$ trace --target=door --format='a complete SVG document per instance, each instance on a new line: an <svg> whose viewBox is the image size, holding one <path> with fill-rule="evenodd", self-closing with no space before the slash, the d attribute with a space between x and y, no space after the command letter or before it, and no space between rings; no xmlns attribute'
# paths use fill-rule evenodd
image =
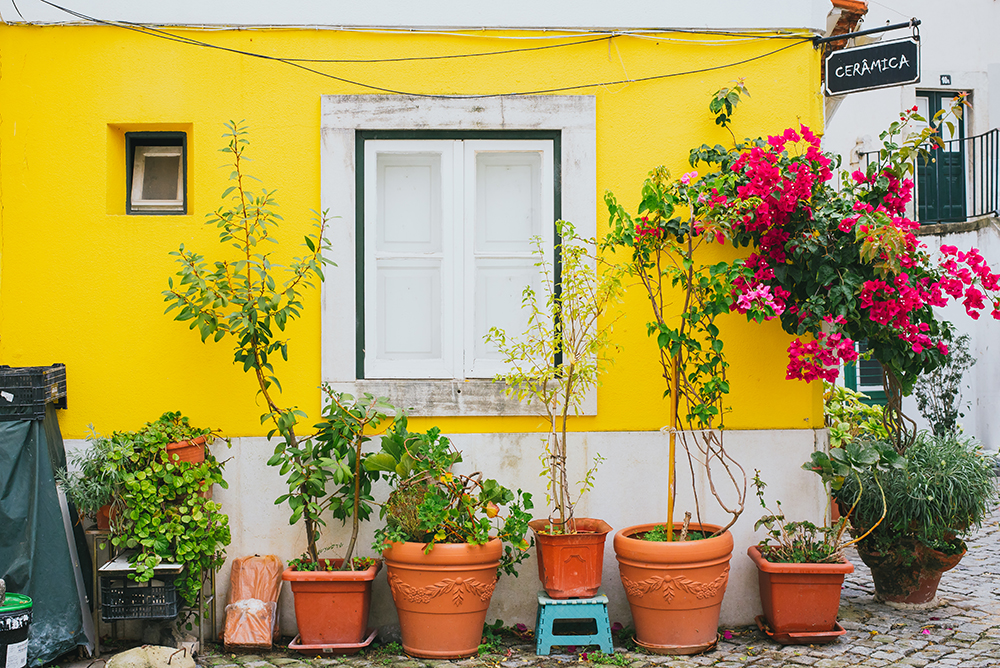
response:
<svg viewBox="0 0 1000 668"><path fill-rule="evenodd" d="M939 222L958 222L966 220L966 208L964 126L964 117L955 124L954 133L950 133L947 126L941 126L942 137L945 141L944 149L933 144L930 161L917 158L917 190L918 220L923 224ZM950 107L954 94L939 92L917 92L918 113L929 121L941 109Z"/></svg>

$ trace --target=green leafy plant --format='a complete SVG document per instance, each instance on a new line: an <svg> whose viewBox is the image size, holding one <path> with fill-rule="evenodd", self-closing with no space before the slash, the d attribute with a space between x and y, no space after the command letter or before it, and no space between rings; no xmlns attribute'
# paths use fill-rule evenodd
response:
<svg viewBox="0 0 1000 668"><path fill-rule="evenodd" d="M502 645L505 633L503 620L498 619L491 623L485 623L483 629L483 633L477 653L481 656L498 652Z"/></svg>
<svg viewBox="0 0 1000 668"><path fill-rule="evenodd" d="M931 425L931 431L936 435L942 437L959 432L958 418L963 417L962 387L965 374L976 362L969 352L970 336L963 334L952 340L948 355L941 366L919 377L914 384L914 393L919 411Z"/></svg>
<svg viewBox="0 0 1000 668"><path fill-rule="evenodd" d="M276 499L275 504L288 503L292 510L289 523L294 524L304 518L316 530L315 541L319 538L319 528L326 524L322 514L328 512L346 524L347 519L352 519L352 532L342 565L343 570L354 570L357 559L352 559L361 521L367 521L372 511L371 485L379 476L379 472L364 468L363 444L370 439L365 430L374 430L395 410L385 399L366 394L356 399L350 394L334 392L327 383L322 387L327 399L323 411L323 420L315 425L317 431L314 438L300 439L294 448L286 440L278 445L267 464L280 467L280 474L286 477L288 492ZM317 555L307 554L291 563L296 570L326 570ZM328 494L327 486L331 482L338 487Z"/></svg>
<svg viewBox="0 0 1000 668"><path fill-rule="evenodd" d="M281 407L276 403L274 390L282 391L271 360L277 355L288 361L288 341L279 337L276 331L283 332L288 324L299 317L304 306L303 291L324 279L323 266L333 263L322 254L330 246L324 235L328 220L324 213L316 222L312 233L305 235L304 243L307 253L282 266L273 255L280 216L276 211L275 191L264 188L256 194L248 188L244 154L249 144L247 125L230 121L226 126L227 146L221 150L232 158L231 184L222 194L224 204L208 216L207 224L219 228L219 242L230 252L221 259L209 261L202 254L180 247L173 255L180 266L176 281L171 277L164 295L168 313L176 311L174 317L198 330L203 342L210 337L217 342L229 337L234 344L234 363L254 374L266 411L261 417L261 423L270 421L274 426L267 436L281 435L282 441L276 448L276 464L300 453L307 458L312 458L313 446L298 439L295 427L306 414L296 407ZM317 542L320 528L313 513L303 513L309 559L318 560ZM299 475L304 466L287 468L290 474ZM304 487L301 495L308 497L309 491Z"/></svg>
<svg viewBox="0 0 1000 668"><path fill-rule="evenodd" d="M769 514L762 517L754 524L754 529L758 530L763 526L767 528L767 536L758 544L762 556L769 561L776 563L835 563L843 560L843 549L842 538L847 528L847 517L842 517L830 527L816 525L808 521L788 522L783 512L780 501L776 501L777 513L768 508L764 499L764 491L766 484L760 477L760 471L756 470L752 481L761 507Z"/></svg>
<svg viewBox="0 0 1000 668"><path fill-rule="evenodd" d="M602 665L628 666L633 661L623 652L614 652L610 654L606 654L599 650L592 652L588 652L584 654L583 659L591 663Z"/></svg>
<svg viewBox="0 0 1000 668"><path fill-rule="evenodd" d="M883 411L880 407L868 404L863 401L868 396L837 384L824 381L824 413L826 425L829 431L830 447L839 448L858 438L876 441L886 441L890 438L885 425Z"/></svg>
<svg viewBox="0 0 1000 668"><path fill-rule="evenodd" d="M743 78L733 82L732 86L720 88L710 100L709 107L710 112L716 115L715 123L730 132L735 144L736 140L731 127L731 120L735 109L743 97L750 97L750 93L746 87Z"/></svg>
<svg viewBox="0 0 1000 668"><path fill-rule="evenodd" d="M531 517L527 510L532 509L531 495L520 490L515 493L492 479L483 479L480 473L466 475L452 471L453 465L463 461L460 454L435 426L423 434L406 431L406 417L396 419L381 441L381 450L365 459L365 468L386 473L393 491L379 512L386 525L376 531L373 549L380 551L395 542L425 542L427 553L438 543L459 543L484 544L495 536L504 544L499 570L516 576L516 565L525 559L530 545L525 538Z"/></svg>
<svg viewBox="0 0 1000 668"><path fill-rule="evenodd" d="M221 506L209 498L213 485L227 486L222 474L223 465L206 449L204 462L195 463L180 461L177 455L171 455L165 447L169 444L203 435L211 437L211 430L192 428L181 414L169 412L135 432L116 432L107 438L128 455L122 459L121 506L112 525L111 544L120 550L136 550L129 564L136 570L132 578L142 583L152 578L156 567L163 562L184 564L185 570L176 582L178 593L190 605L195 605L201 586L203 573L221 568L225 560L225 547L231 542L227 516L221 512Z"/></svg>
<svg viewBox="0 0 1000 668"><path fill-rule="evenodd" d="M76 470L60 469L55 471L56 480L78 511L94 517L102 506L108 505L115 506L115 516L123 508L121 500L124 481L128 471L129 458L133 450L133 445L131 439L99 436L90 425L89 447L69 453L68 458Z"/></svg>
<svg viewBox="0 0 1000 668"><path fill-rule="evenodd" d="M587 393L599 385L600 376L610 361L608 351L614 347L610 340L614 319L604 319L610 307L620 298L621 282L617 274L611 271L595 272L596 259L588 250L597 245L593 239L580 239L570 223L558 220L556 227L561 240L555 254L561 258L560 282L556 283L553 267L546 261L540 238L533 240L542 278L542 287L540 295L529 284L522 292L522 306L529 316L526 331L515 339L499 328L491 328L485 339L497 348L510 370L497 378L506 382L506 392L521 401L530 400L543 410L550 430L544 441L543 474L547 476L548 503L555 505L549 516L550 533L575 533L574 505L593 484L596 467L603 459L597 454L594 466L587 470L574 500L567 472L567 431L570 415L578 413ZM561 355L561 365L553 363Z"/></svg>
<svg viewBox="0 0 1000 668"><path fill-rule="evenodd" d="M917 542L934 549L951 552L961 548L956 538L976 528L997 504L998 490L992 462L975 440L954 435L940 436L921 431L900 466L880 473L876 485L872 471L860 471L858 476L846 477L835 498L845 505L857 501L857 509L851 520L855 533L870 533L866 540L877 551L883 551L905 542ZM883 505L888 508L884 521L873 526ZM885 501L875 491L883 490Z"/></svg>

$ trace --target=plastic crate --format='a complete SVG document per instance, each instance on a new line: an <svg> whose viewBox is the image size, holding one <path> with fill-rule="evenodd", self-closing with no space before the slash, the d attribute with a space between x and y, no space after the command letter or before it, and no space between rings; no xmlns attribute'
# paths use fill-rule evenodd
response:
<svg viewBox="0 0 1000 668"><path fill-rule="evenodd" d="M56 408L67 408L67 399L66 373L64 364L55 364L48 367L20 367L0 366L0 421L33 420L43 420L47 403L54 403Z"/></svg>
<svg viewBox="0 0 1000 668"><path fill-rule="evenodd" d="M146 582L140 583L130 579L127 575L101 576L101 619L106 622L133 619L170 619L178 616L178 597L175 585L176 575L162 576L158 575Z"/></svg>

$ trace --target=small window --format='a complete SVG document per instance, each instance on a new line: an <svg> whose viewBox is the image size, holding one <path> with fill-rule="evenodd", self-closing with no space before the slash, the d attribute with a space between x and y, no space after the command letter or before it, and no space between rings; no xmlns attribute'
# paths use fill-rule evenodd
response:
<svg viewBox="0 0 1000 668"><path fill-rule="evenodd" d="M146 132L142 133L126 133L127 175L127 213L132 214L186 214L186 137L185 133L165 132Z"/></svg>
<svg viewBox="0 0 1000 668"><path fill-rule="evenodd" d="M868 398L863 402L871 405L886 405L886 396L883 386L883 377L882 368L879 362L873 358L867 359L859 358L856 364L845 364L844 372L845 376L845 387L865 394ZM868 351L867 340L861 340L857 346L859 354L863 354Z"/></svg>

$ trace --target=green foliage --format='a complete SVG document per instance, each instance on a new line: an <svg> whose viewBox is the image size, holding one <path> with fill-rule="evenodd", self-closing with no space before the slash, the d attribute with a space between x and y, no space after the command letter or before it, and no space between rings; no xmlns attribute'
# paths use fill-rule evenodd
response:
<svg viewBox="0 0 1000 668"><path fill-rule="evenodd" d="M127 456L122 459L121 507L112 526L111 542L115 548L136 550L130 563L135 569L134 580L144 583L153 577L155 567L164 562L185 564L185 571L177 581L178 594L191 606L197 602L203 571L219 570L225 561L225 547L231 542L227 516L220 512L221 506L209 498L213 485L228 486L222 475L223 465L206 450L204 463L180 462L177 454L169 455L166 444L210 434L212 430L191 428L180 413L165 413L161 418L134 432L115 432L109 437Z"/></svg>
<svg viewBox="0 0 1000 668"><path fill-rule="evenodd" d="M298 558L293 559L289 561L289 566L292 570L299 571L308 571L312 572L321 571L333 571L338 570L335 566L335 560L321 559L317 562L309 559L308 555L304 554ZM354 557L349 567L346 565L342 566L341 570L351 570L362 571L366 570L379 561L371 557Z"/></svg>
<svg viewBox="0 0 1000 668"><path fill-rule="evenodd" d="M715 124L726 129L732 134L731 121L735 108L743 96L751 97L742 78L733 82L733 86L720 88L713 96L709 103L709 109L711 113L716 115Z"/></svg>
<svg viewBox="0 0 1000 668"><path fill-rule="evenodd" d="M842 542L847 520L843 517L831 527L821 527L807 521L788 522L783 514L780 501L776 501L777 513L772 513L764 501L764 491L766 484L760 477L760 471L756 470L752 481L761 507L770 514L763 517L755 523L754 529L758 530L764 525L767 529L767 536L758 545L763 557L774 563L835 563L843 560L843 546ZM772 538L777 544L771 545Z"/></svg>
<svg viewBox="0 0 1000 668"><path fill-rule="evenodd" d="M77 468L71 472L66 469L59 469L55 471L56 480L67 496L74 504L79 512L94 516L101 507L107 505L121 506L121 497L124 480L128 470L127 466L133 447L132 440L118 436L104 437L96 435L91 424L88 439L90 446L85 449L69 452L68 461Z"/></svg>
<svg viewBox="0 0 1000 668"><path fill-rule="evenodd" d="M668 529L666 525L656 525L653 529L635 537L652 542L664 542L676 540L686 540L690 541L697 540L701 540L710 536L706 533L698 531L687 532L682 538L676 538Z"/></svg>
<svg viewBox="0 0 1000 668"><path fill-rule="evenodd" d="M863 472L876 472L880 470L901 469L905 460L888 443L857 438L840 447L832 447L829 453L818 451L812 453L810 460L802 465L803 469L817 473L835 492L841 490L846 480L853 477L856 481Z"/></svg>
<svg viewBox="0 0 1000 668"><path fill-rule="evenodd" d="M960 428L957 420L965 414L961 412L963 405L961 398L963 379L966 371L974 365L976 361L969 352L969 336L963 334L954 339L949 347L949 353L940 367L918 377L914 385L914 393L920 413L931 425L932 432L939 437L958 433Z"/></svg>
<svg viewBox="0 0 1000 668"><path fill-rule="evenodd" d="M382 439L380 452L367 457L364 464L368 470L385 472L392 488L389 498L379 512L386 525L376 531L373 549L380 551L394 542L425 542L427 553L438 543L461 543L484 544L494 536L502 541L504 550L500 567L503 572L516 575L515 566L526 558L529 544L525 538L531 517L527 510L532 509L531 495L520 490L514 492L491 479L483 480L480 473L466 475L453 472L452 466L462 461L461 455L435 426L424 434L407 432L405 416L400 416ZM507 507L506 516L500 511Z"/></svg>
<svg viewBox="0 0 1000 668"><path fill-rule="evenodd" d="M602 665L629 666L632 660L624 652L620 652L609 654L605 654L601 651L595 651L586 653L586 661L596 664Z"/></svg>
<svg viewBox="0 0 1000 668"><path fill-rule="evenodd" d="M320 479L309 466L316 461L312 443L298 443L294 426L307 415L295 407L279 407L272 396L272 386L282 391L272 361L275 355L288 360L288 340L278 336L304 309L303 292L324 278L323 267L333 263L322 254L331 247L324 234L328 220L325 214L318 217L313 232L305 235L304 243L307 253L282 266L273 256L280 216L276 211L275 191L262 188L257 195L246 186L246 179L255 178L246 174L242 163L250 158L243 156L249 144L247 125L230 121L226 125L227 146L219 150L230 155L233 167L229 179L231 184L221 195L225 203L207 216L207 224L219 228L219 241L228 254L214 261L181 245L173 255L180 266L176 283L172 276L163 294L168 313L175 311L174 318L198 330L203 342L211 336L216 343L228 336L234 345L234 363L255 375L266 409L260 420L274 425L268 436L281 435L287 455L276 452L275 466L300 455L306 459L284 470L307 485L294 497L293 516L304 518L310 558L317 561L315 506L309 504L310 486Z"/></svg>
<svg viewBox="0 0 1000 668"><path fill-rule="evenodd" d="M360 521L367 521L372 511L371 486L380 473L364 468L362 446L370 439L365 429L375 429L395 410L386 400L367 393L356 399L350 394L335 392L325 383L322 388L327 398L323 411L323 420L315 425L317 432L314 438L298 439L293 447L287 440L279 441L267 465L278 466L280 475L285 476L288 492L275 499L276 506L287 502L291 508L290 525L305 519L312 532L312 542L319 541L321 527L326 525L323 515L328 511L343 523L352 518L352 536L344 558L344 569L350 569ZM316 570L317 554L307 555L305 561L311 561L313 566L296 570ZM333 492L327 492L327 486L331 483L337 486Z"/></svg>
<svg viewBox="0 0 1000 668"><path fill-rule="evenodd" d="M829 430L830 447L839 448L858 438L874 441L887 441L889 437L883 418L883 411L880 407L867 404L861 400L869 397L863 394L842 386L830 383L824 381L824 413L826 425Z"/></svg>
<svg viewBox="0 0 1000 668"><path fill-rule="evenodd" d="M504 623L500 618L491 623L484 623L482 638L478 650L479 656L495 653L501 648L504 634Z"/></svg>
<svg viewBox="0 0 1000 668"><path fill-rule="evenodd" d="M556 224L561 240L554 253L561 258L560 281L558 285L539 238L533 240L542 276L542 290L540 295L529 285L522 292L522 307L528 314L527 330L514 340L501 328L491 328L484 340L496 347L510 370L496 379L506 382L506 392L521 401L532 400L544 411L550 432L544 440L543 475L547 477L548 502L556 507L550 515L550 530L554 533L575 533L572 508L583 494L593 486L595 470L601 459L600 454L581 480L575 501L567 473L567 429L570 413L577 414L588 393L600 384L600 376L611 361L608 354L614 347L610 339L615 319L606 319L609 308L620 299L621 280L615 271L595 272L596 259L589 250L597 245L594 239L580 239L570 223L559 220ZM563 356L561 366L552 364L557 355Z"/></svg>
<svg viewBox="0 0 1000 668"><path fill-rule="evenodd" d="M953 435L939 436L922 431L908 449L902 466L882 472L879 477L888 510L885 519L865 540L877 550L883 550L905 539L915 540L931 548L949 550L954 544L954 537L966 534L979 525L998 502L998 490L992 462L974 440ZM858 497L857 507L851 521L856 533L870 529L881 511L882 499L878 496L872 471L861 471L859 477L847 477L835 498L843 504L849 504Z"/></svg>

